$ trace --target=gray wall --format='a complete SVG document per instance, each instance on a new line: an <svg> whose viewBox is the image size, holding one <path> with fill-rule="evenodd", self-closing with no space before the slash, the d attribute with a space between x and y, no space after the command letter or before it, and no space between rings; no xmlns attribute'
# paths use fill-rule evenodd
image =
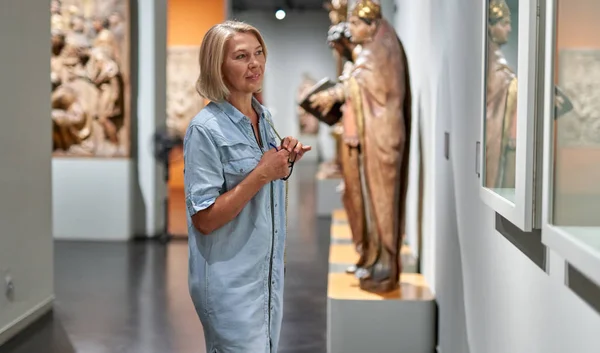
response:
<svg viewBox="0 0 600 353"><path fill-rule="evenodd" d="M324 77L336 79L336 66L334 57L326 42L327 32L330 24L327 12L322 11L288 12L286 18L281 21L277 20L272 12L261 12L253 11L234 13L233 18L247 22L257 27L265 39L268 50L268 56L265 76L264 93L265 104L273 115L277 130L283 136L289 135L298 136L299 132L298 121L296 113L296 93L305 72L311 75L316 81ZM328 160L334 157L334 142L329 135L330 130L327 125L321 124L319 141L324 160Z"/></svg>
<svg viewBox="0 0 600 353"><path fill-rule="evenodd" d="M0 73L0 123L0 232L0 345L32 313L52 302L53 296L53 256L51 210L51 149L50 90L50 47L48 2L35 0L19 0L0 3ZM15 286L14 299L9 301L5 294L4 279L7 274L13 277Z"/></svg>
<svg viewBox="0 0 600 353"><path fill-rule="evenodd" d="M475 172L475 145L478 140L482 121L480 100L482 59L483 20L481 16L484 2L474 2L470 0L398 0L397 29L408 50L414 92L422 98L424 113L422 123L426 177L425 222L423 249L423 267L428 282L433 286L439 305L439 341L441 353L526 353L597 352L600 345L600 316L563 285L562 271L564 260L550 253L551 274L543 272L505 238L495 231L493 211L484 205L479 196L479 180ZM450 133L450 161L443 159L443 138L446 131Z"/></svg>

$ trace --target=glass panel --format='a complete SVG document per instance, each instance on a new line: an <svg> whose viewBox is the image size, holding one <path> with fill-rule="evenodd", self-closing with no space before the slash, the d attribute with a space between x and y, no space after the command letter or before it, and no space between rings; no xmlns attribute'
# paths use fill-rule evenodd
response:
<svg viewBox="0 0 600 353"><path fill-rule="evenodd" d="M600 0L559 0L557 15L557 42L555 56L556 105L554 114L555 134L555 155L553 223L571 234L576 235L587 244L600 248L600 190L600 20Z"/></svg>
<svg viewBox="0 0 600 353"><path fill-rule="evenodd" d="M515 190L517 111L518 34L518 0L490 0L488 9L486 81L486 97L485 148L486 156L485 160L484 187L492 189L497 193L515 203Z"/></svg>

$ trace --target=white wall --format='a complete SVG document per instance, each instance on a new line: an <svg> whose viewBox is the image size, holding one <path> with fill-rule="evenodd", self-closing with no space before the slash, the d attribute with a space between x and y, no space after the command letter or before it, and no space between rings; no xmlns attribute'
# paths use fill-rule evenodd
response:
<svg viewBox="0 0 600 353"><path fill-rule="evenodd" d="M330 23L327 12L321 11L288 12L284 20L280 21L274 17L274 13L253 11L233 13L233 18L247 22L257 27L265 39L268 50L268 56L265 75L264 96L265 104L273 115L277 130L283 136L289 135L298 136L299 132L298 120L296 113L296 94L304 72L310 74L316 81L324 77L336 79L336 64L333 55L327 44L327 33ZM330 135L330 128L322 122L320 130L319 143L325 160L329 160L334 157L334 142Z"/></svg>
<svg viewBox="0 0 600 353"><path fill-rule="evenodd" d="M55 240L100 241L128 241L132 236L132 161L128 159L80 158L68 157L70 158L53 158L52 165L52 185L53 235Z"/></svg>
<svg viewBox="0 0 600 353"><path fill-rule="evenodd" d="M48 2L35 0L19 0L0 3L0 73L0 163L1 167L0 178L0 345L31 319L49 309L53 299L53 256L51 210L51 149L50 88L49 82L50 68L50 47ZM14 280L15 289L13 299L9 300L5 295L5 275L10 275Z"/></svg>
<svg viewBox="0 0 600 353"><path fill-rule="evenodd" d="M428 282L432 283L439 302L440 353L480 352L491 353L534 353L597 352L600 345L600 316L562 284L562 260L552 253L550 275L541 270L501 235L495 231L493 211L484 205L479 198L479 180L475 173L475 145L479 138L481 119L480 87L482 62L482 1L460 0L398 0L397 29L407 47L415 95L423 98L423 130L426 183L425 225L432 224L424 229L423 267ZM450 132L450 162L443 159L443 139L445 130Z"/></svg>
<svg viewBox="0 0 600 353"><path fill-rule="evenodd" d="M135 219L134 232L138 235L154 236L161 234L165 220L163 203L166 192L166 184L164 180L164 171L161 164L156 161L153 148L153 136L157 128L165 125L166 115L166 26L167 0L137 0L138 22L138 62L133 64L132 70L138 70L137 77L138 96L132 98L137 100L137 115L133 114L132 119L137 119L135 125L137 129L135 156L137 160L136 191L134 195L134 215Z"/></svg>

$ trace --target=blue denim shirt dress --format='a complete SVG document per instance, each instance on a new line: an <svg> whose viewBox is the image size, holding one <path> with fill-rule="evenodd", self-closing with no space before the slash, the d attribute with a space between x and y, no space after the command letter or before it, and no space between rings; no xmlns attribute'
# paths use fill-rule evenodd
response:
<svg viewBox="0 0 600 353"><path fill-rule="evenodd" d="M194 214L212 205L218 196L232 189L252 171L271 144L280 145L269 122L270 114L255 98L252 105L259 116L259 127L263 147L256 141L250 120L228 102L211 102L191 121L184 139L184 177L189 237L189 287L191 298L204 329L207 353L277 353L282 317L284 278L284 249L286 233L284 182L278 179L264 186L232 221L208 235L201 234L193 225L191 218Z"/></svg>

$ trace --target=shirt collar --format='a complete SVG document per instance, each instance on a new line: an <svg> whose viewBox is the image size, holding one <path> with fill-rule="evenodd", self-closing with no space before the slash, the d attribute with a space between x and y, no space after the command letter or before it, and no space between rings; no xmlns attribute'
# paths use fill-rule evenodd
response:
<svg viewBox="0 0 600 353"><path fill-rule="evenodd" d="M218 102L214 102L220 109L236 123L238 123L243 119L247 117L242 113L230 103L226 100ZM260 118L264 117L265 109L258 101L255 97L252 97L252 106L257 113Z"/></svg>

